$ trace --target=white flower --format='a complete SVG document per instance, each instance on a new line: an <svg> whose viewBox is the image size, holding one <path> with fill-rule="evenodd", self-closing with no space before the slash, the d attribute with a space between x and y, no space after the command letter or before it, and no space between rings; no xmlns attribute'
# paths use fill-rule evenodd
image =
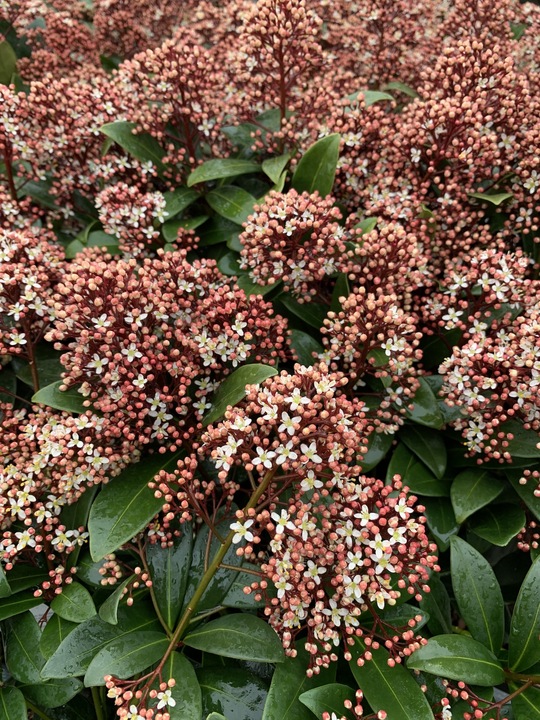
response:
<svg viewBox="0 0 540 720"><path fill-rule="evenodd" d="M253 465L256 467L262 466L268 469L272 469L272 460L276 455L275 451L267 450L260 446L258 446L256 450L258 456L252 460Z"/></svg>
<svg viewBox="0 0 540 720"><path fill-rule="evenodd" d="M282 509L280 516L275 512L271 513L271 517L276 523L275 534L280 535L284 533L285 528L292 530L296 529L294 523L290 520L290 516L286 510Z"/></svg>
<svg viewBox="0 0 540 720"><path fill-rule="evenodd" d="M102 373L104 368L110 361L106 358L101 358L98 354L94 354L92 359L86 366L87 368L94 369L97 375Z"/></svg>
<svg viewBox="0 0 540 720"><path fill-rule="evenodd" d="M278 428L278 432L287 432L290 436L294 435L295 429L295 423L300 422L301 418L300 416L296 416L292 417L286 412L282 412L281 417L282 423Z"/></svg>
<svg viewBox="0 0 540 720"><path fill-rule="evenodd" d="M291 440L284 446L282 445L277 448L276 453L276 464L281 465L287 461L296 459L298 457L297 453L293 451L293 444Z"/></svg>
<svg viewBox="0 0 540 720"><path fill-rule="evenodd" d="M158 710L163 708L167 706L173 707L176 705L176 701L172 697L172 693L171 689L167 689L167 690L163 692L159 692L157 695L159 702L157 706Z"/></svg>
<svg viewBox="0 0 540 720"><path fill-rule="evenodd" d="M230 524L230 529L236 533L233 537L233 543L238 543L245 538L248 542L252 542L254 538L253 534L247 529L252 526L254 522L253 518L243 522L238 522Z"/></svg>
<svg viewBox="0 0 540 720"><path fill-rule="evenodd" d="M127 716L126 715L126 720L144 720L143 716L138 713L138 709L135 705L131 705L129 709L129 712Z"/></svg>
<svg viewBox="0 0 540 720"><path fill-rule="evenodd" d="M322 459L317 453L317 449L315 440L309 446L306 444L302 444L300 448L302 453L307 459L309 461L316 463L322 463Z"/></svg>

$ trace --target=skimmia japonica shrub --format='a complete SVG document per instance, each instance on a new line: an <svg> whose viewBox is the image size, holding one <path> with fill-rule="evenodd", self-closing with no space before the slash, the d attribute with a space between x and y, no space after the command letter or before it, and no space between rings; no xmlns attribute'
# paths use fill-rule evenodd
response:
<svg viewBox="0 0 540 720"><path fill-rule="evenodd" d="M0 720L528 720L540 717L540 6L516 0L312 0L50 0L0 0L0 635L2 642Z"/></svg>

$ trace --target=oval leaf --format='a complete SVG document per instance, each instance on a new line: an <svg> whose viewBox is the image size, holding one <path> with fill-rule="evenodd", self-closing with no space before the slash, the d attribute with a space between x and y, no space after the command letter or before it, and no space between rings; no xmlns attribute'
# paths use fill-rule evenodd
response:
<svg viewBox="0 0 540 720"><path fill-rule="evenodd" d="M466 678L468 683L483 686L494 686L504 682L504 672L496 657L482 644L468 636L447 634L434 637L429 639L427 645L422 646L411 655L407 663L408 668L422 671L449 679L460 680Z"/></svg>
<svg viewBox="0 0 540 720"><path fill-rule="evenodd" d="M56 708L64 705L77 694L82 690L83 686L80 680L73 678L51 680L45 683L33 685L28 685L24 687L24 694L31 702L39 707L48 708Z"/></svg>
<svg viewBox="0 0 540 720"><path fill-rule="evenodd" d="M323 198L332 192L339 156L340 138L339 134L332 134L319 140L309 148L298 163L292 179L292 187L300 193L305 192L312 193L317 191Z"/></svg>
<svg viewBox="0 0 540 720"><path fill-rule="evenodd" d="M394 452L387 469L386 478L387 482L391 481L392 477L396 474L400 475L404 484L413 492L423 495L438 497L449 495L449 482L438 478L401 442Z"/></svg>
<svg viewBox="0 0 540 720"><path fill-rule="evenodd" d="M61 594L56 597L51 604L51 609L62 618L71 622L80 623L85 621L96 615L96 609L91 596L88 590L78 583L74 582L69 585L65 586Z"/></svg>
<svg viewBox="0 0 540 720"><path fill-rule="evenodd" d="M323 347L317 340L307 333L301 330L295 329L291 329L291 346L295 352L299 362L305 366L312 366L316 361L314 354L318 355L324 351Z"/></svg>
<svg viewBox="0 0 540 720"><path fill-rule="evenodd" d="M470 529L480 537L492 543L501 547L505 547L520 531L525 526L526 522L525 514L523 510L516 506L508 504L495 506L491 506L477 513L470 521Z"/></svg>
<svg viewBox="0 0 540 720"><path fill-rule="evenodd" d="M74 388L70 388L66 391L62 391L58 388L64 383L60 380L42 388L33 395L32 400L33 403L45 405L52 408L60 410L64 410L70 413L77 414L85 412L88 408L84 406L84 397Z"/></svg>
<svg viewBox="0 0 540 720"><path fill-rule="evenodd" d="M451 613L451 605L448 593L440 578L437 574L433 574L428 583L430 591L424 594L422 599L419 604L422 611L426 612L429 616L427 624L429 630L434 635L450 633L452 628Z"/></svg>
<svg viewBox="0 0 540 720"><path fill-rule="evenodd" d="M498 206L502 204L506 200L513 198L513 193L486 193L476 192L474 193L469 193L469 197L481 200L489 203L493 205Z"/></svg>
<svg viewBox="0 0 540 720"><path fill-rule="evenodd" d="M12 676L21 683L39 683L41 679L40 673L45 661L39 652L39 643L41 632L33 615L29 611L6 622L5 629L6 664Z"/></svg>
<svg viewBox="0 0 540 720"><path fill-rule="evenodd" d="M283 173L289 162L291 156L290 152L285 154L265 160L262 164L262 170L270 179L274 183L279 183Z"/></svg>
<svg viewBox="0 0 540 720"><path fill-rule="evenodd" d="M183 536L174 539L172 546L163 549L159 543L147 545L146 556L151 576L153 593L160 613L169 628L173 629L181 609L188 581L188 575L191 563L193 544L193 531L190 522L182 526Z"/></svg>
<svg viewBox="0 0 540 720"><path fill-rule="evenodd" d="M540 720L540 690L537 686L527 689L512 699L512 709L514 716L514 720ZM510 692L515 692L519 686L513 683L509 683Z"/></svg>
<svg viewBox="0 0 540 720"><path fill-rule="evenodd" d="M119 145L130 155L143 162L152 162L161 174L167 168L162 161L165 152L156 139L147 133L141 133L133 134L137 124L124 121L118 121L103 125L100 130L106 136L111 139Z"/></svg>
<svg viewBox="0 0 540 720"><path fill-rule="evenodd" d="M11 46L7 41L3 40L0 44L0 84L7 85L11 83L13 75L16 71L17 59L15 52Z"/></svg>
<svg viewBox="0 0 540 720"><path fill-rule="evenodd" d="M400 439L434 474L437 478L441 479L445 473L447 461L446 447L443 439L439 433L434 430L407 425L403 427L399 435Z"/></svg>
<svg viewBox="0 0 540 720"><path fill-rule="evenodd" d="M496 498L505 488L505 484L503 480L489 472L478 468L465 470L456 476L451 486L450 495L457 522L461 524L464 520Z"/></svg>
<svg viewBox="0 0 540 720"><path fill-rule="evenodd" d="M90 538L90 551L92 559L96 561L113 552L146 527L150 521L162 507L163 501L155 497L148 484L160 470L169 467L175 467L179 454L166 456L155 455L128 467L121 473L103 487L93 504L89 514L88 527Z"/></svg>
<svg viewBox="0 0 540 720"><path fill-rule="evenodd" d="M425 507L425 514L429 528L435 539L440 550L445 551L449 546L449 542L452 536L458 532L460 527L456 520L450 500L442 497L436 498L429 498L422 501Z"/></svg>
<svg viewBox="0 0 540 720"><path fill-rule="evenodd" d="M169 641L163 633L147 631L138 631L115 639L110 642L94 656L85 674L84 683L86 687L100 686L105 685L104 676L110 674L122 679L127 679L138 673L143 671L163 657L169 645Z"/></svg>
<svg viewBox="0 0 540 720"><path fill-rule="evenodd" d="M132 580L134 576L130 576L125 579L103 603L99 609L99 616L103 621L113 625L116 625L118 621L118 612L119 604L124 594L124 591L127 586Z"/></svg>
<svg viewBox="0 0 540 720"><path fill-rule="evenodd" d="M42 598L34 596L33 592L23 592L0 601L0 620L4 620L18 615L39 605L43 602Z"/></svg>
<svg viewBox="0 0 540 720"><path fill-rule="evenodd" d="M207 161L195 169L188 178L186 186L191 187L196 184L213 180L233 177L241 175L259 172L261 168L259 164L251 161L231 158L227 159L215 159Z"/></svg>
<svg viewBox="0 0 540 720"><path fill-rule="evenodd" d="M77 624L66 620L55 614L50 618L41 635L39 646L41 652L46 659L49 659L55 652L61 643L77 626Z"/></svg>
<svg viewBox="0 0 540 720"><path fill-rule="evenodd" d="M173 679L177 682L172 690L172 696L176 704L166 708L171 720L200 720L202 716L202 692L196 674L190 661L183 655L177 652L173 652L166 661L161 674L163 682ZM153 687L158 690L159 682Z"/></svg>
<svg viewBox="0 0 540 720"><path fill-rule="evenodd" d="M222 417L229 406L234 406L244 398L247 385L256 385L277 374L277 370L267 365L259 364L252 364L240 367L232 373L222 382L215 395L212 404L212 408L203 420L203 426L209 425Z"/></svg>
<svg viewBox="0 0 540 720"><path fill-rule="evenodd" d="M353 707L356 703L355 696L355 691L348 686L337 683L332 683L306 691L300 695L299 700L307 707L318 717L322 717L323 713L335 714L339 718L343 717L354 720L350 710L346 709L344 703L350 701Z"/></svg>
<svg viewBox="0 0 540 720"><path fill-rule="evenodd" d="M408 418L418 424L437 429L443 428L444 422L444 418L440 410L437 399L430 386L423 377L418 378L420 386L412 399L412 409L408 409L406 414Z"/></svg>
<svg viewBox="0 0 540 720"><path fill-rule="evenodd" d="M496 654L500 650L504 635L504 603L501 590L489 562L474 548L459 537L453 537L451 543L451 574L454 593L461 615L467 624L469 630L474 638L483 644Z"/></svg>
<svg viewBox="0 0 540 720"><path fill-rule="evenodd" d="M219 215L239 225L241 225L247 221L249 215L253 214L253 208L257 201L254 197L244 190L238 187L232 186L224 186L212 191L206 195L206 199L211 208Z"/></svg>
<svg viewBox="0 0 540 720"><path fill-rule="evenodd" d="M267 689L264 682L252 673L246 670L232 667L224 671L218 668L201 669L197 673L202 694L203 712L202 718L213 712L218 713L227 718L241 720L261 720L262 710L267 694Z"/></svg>
<svg viewBox="0 0 540 720"><path fill-rule="evenodd" d="M184 644L190 647L222 656L258 662L281 662L285 659L282 645L275 631L263 620L253 615L243 614L231 614L219 618L205 624L184 638Z"/></svg>
<svg viewBox="0 0 540 720"><path fill-rule="evenodd" d="M540 605L539 598L540 576L540 558L537 558L524 579L517 598L512 617L509 641L509 666L514 671L521 671L527 669L540 660Z"/></svg>
<svg viewBox="0 0 540 720"><path fill-rule="evenodd" d="M360 688L374 711L385 710L391 720L433 720L433 714L428 701L419 685L405 667L399 664L392 667L388 666L389 653L382 648L371 650L372 659L360 666L356 663L366 650L366 646L360 638L356 638L354 645L349 648L353 659L349 663L352 672Z"/></svg>
<svg viewBox="0 0 540 720"><path fill-rule="evenodd" d="M12 686L0 687L0 720L27 720L28 716L25 700L20 690Z"/></svg>
<svg viewBox="0 0 540 720"><path fill-rule="evenodd" d="M167 214L169 220L184 210L199 198L199 194L194 190L184 187L179 187L172 191L164 193L165 205L165 211Z"/></svg>
<svg viewBox="0 0 540 720"><path fill-rule="evenodd" d="M531 478L524 484L520 484L520 480L523 476L523 474L520 470L507 469L505 472L507 477L515 491L533 514L537 520L540 520L540 499L536 494L536 482Z"/></svg>

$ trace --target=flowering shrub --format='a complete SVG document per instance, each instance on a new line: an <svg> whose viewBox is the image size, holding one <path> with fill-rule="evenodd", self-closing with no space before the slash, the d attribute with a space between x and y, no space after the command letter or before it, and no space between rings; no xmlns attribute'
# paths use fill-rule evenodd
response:
<svg viewBox="0 0 540 720"><path fill-rule="evenodd" d="M513 0L359 0L237 0L190 2L174 0L0 0L0 617L4 664L0 693L0 720L286 720L532 720L540 715L540 401L540 159L540 8Z"/></svg>

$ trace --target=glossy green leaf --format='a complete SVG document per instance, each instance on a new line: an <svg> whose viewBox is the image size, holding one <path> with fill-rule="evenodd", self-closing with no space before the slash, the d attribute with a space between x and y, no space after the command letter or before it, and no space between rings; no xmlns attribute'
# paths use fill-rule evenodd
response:
<svg viewBox="0 0 540 720"><path fill-rule="evenodd" d="M473 193L469 193L469 197L483 201L491 204L497 206L501 205L504 201L510 199L514 197L512 193L490 193L477 192Z"/></svg>
<svg viewBox="0 0 540 720"><path fill-rule="evenodd" d="M50 680L44 683L32 685L27 685L22 688L25 696L34 704L42 708L56 708L64 705L82 690L83 686L82 682L75 678L65 678L61 679Z"/></svg>
<svg viewBox="0 0 540 720"><path fill-rule="evenodd" d="M63 587L62 593L55 597L51 604L51 609L58 615L68 621L80 623L85 621L96 615L96 609L89 591L77 581Z"/></svg>
<svg viewBox="0 0 540 720"><path fill-rule="evenodd" d="M108 252L112 253L115 250L119 249L119 242L118 238L102 231L94 231L89 234L87 244L88 247L94 247L107 248Z"/></svg>
<svg viewBox="0 0 540 720"><path fill-rule="evenodd" d="M299 698L300 702L308 708L318 717L322 717L323 713L335 714L338 718L344 717L351 720L355 720L350 710L346 709L344 705L345 701L351 701L353 708L356 703L355 696L355 690L346 685L335 683L331 683L307 691L301 694Z"/></svg>
<svg viewBox="0 0 540 720"><path fill-rule="evenodd" d="M525 690L512 699L512 709L514 716L514 720L540 720L540 688L536 687L532 687ZM520 686L514 683L509 683L509 688L510 692L515 692Z"/></svg>
<svg viewBox="0 0 540 720"><path fill-rule="evenodd" d="M330 309L334 312L339 313L342 309L342 299L346 299L350 293L350 288L348 278L346 273L339 273L336 280L332 296Z"/></svg>
<svg viewBox="0 0 540 720"><path fill-rule="evenodd" d="M11 686L0 687L0 720L27 720L28 716L26 705L23 695L18 688Z"/></svg>
<svg viewBox="0 0 540 720"><path fill-rule="evenodd" d="M472 468L459 473L455 478L451 487L450 495L457 522L461 523L471 515L494 500L505 488L505 481L482 468Z"/></svg>
<svg viewBox="0 0 540 720"><path fill-rule="evenodd" d="M96 654L89 665L84 678L85 687L101 686L105 684L103 677L110 674L122 679L126 679L145 670L151 665L162 658L169 645L169 640L163 633L151 631L137 631L114 639Z"/></svg>
<svg viewBox="0 0 540 720"><path fill-rule="evenodd" d="M228 720L225 716L220 713L215 712L211 712L211 713L207 715L206 720Z"/></svg>
<svg viewBox="0 0 540 720"><path fill-rule="evenodd" d="M443 428L444 422L444 418L440 410L437 399L429 384L423 377L418 378L420 386L412 399L412 410L407 410L406 414L407 418L418 424L437 429Z"/></svg>
<svg viewBox="0 0 540 720"><path fill-rule="evenodd" d="M167 711L170 716L170 720L201 720L202 712L202 692L193 665L185 656L177 652L173 652L165 662L161 676L164 683L173 678L176 682L172 690L172 697L177 703L173 706L168 706ZM155 682L154 688L159 691L159 682Z"/></svg>
<svg viewBox="0 0 540 720"><path fill-rule="evenodd" d="M109 597L102 604L99 609L99 616L103 621L113 625L118 624L118 613L119 605L124 595L124 591L128 584L132 581L134 576L129 576L124 580L123 580Z"/></svg>
<svg viewBox="0 0 540 720"><path fill-rule="evenodd" d="M124 121L119 121L103 125L100 130L104 135L114 141L130 155L143 162L152 162L155 166L159 173L164 173L166 167L162 161L165 154L164 150L157 141L149 133L141 133L133 134L137 124Z"/></svg>
<svg viewBox="0 0 540 720"><path fill-rule="evenodd" d="M174 628L181 609L188 581L188 575L191 563L193 544L193 533L191 524L187 523L182 526L182 534L181 538L175 538L171 547L164 548L158 543L146 545L146 556L152 582L153 592L161 615L169 628Z"/></svg>
<svg viewBox="0 0 540 720"><path fill-rule="evenodd" d="M393 81L385 85L386 89L392 90L396 90L400 92L413 98L418 97L418 93L411 87L402 82L398 81Z"/></svg>
<svg viewBox="0 0 540 720"><path fill-rule="evenodd" d="M388 484L395 474L399 474L403 482L412 492L427 496L442 497L448 495L450 490L449 483L442 479L437 478L423 463L418 460L416 455L409 450L406 445L402 443L398 445L391 458L387 469L386 478Z"/></svg>
<svg viewBox="0 0 540 720"><path fill-rule="evenodd" d="M448 548L451 537L459 532L459 524L455 518L453 509L450 500L446 498L438 497L440 498L423 498L422 502L425 507L424 515L426 516L428 526L440 550L444 551Z"/></svg>
<svg viewBox="0 0 540 720"><path fill-rule="evenodd" d="M366 107L368 107L376 103L383 101L394 101L394 97L390 94L385 92L380 91L376 91L364 90L366 91L361 91L358 94L363 96Z"/></svg>
<svg viewBox="0 0 540 720"><path fill-rule="evenodd" d="M524 671L540 660L540 599L539 595L540 581L540 558L536 558L522 584L514 607L509 638L509 666L514 671Z"/></svg>
<svg viewBox="0 0 540 720"><path fill-rule="evenodd" d="M40 651L46 660L54 654L61 643L77 626L77 623L71 622L62 618L58 615L54 614L49 620L43 630L39 643Z"/></svg>
<svg viewBox="0 0 540 720"><path fill-rule="evenodd" d="M451 610L451 605L449 596L447 591L439 576L434 573L430 578L428 584L431 590L427 593L424 593L422 599L419 604L421 610L429 615L429 619L427 623L428 628L433 635L440 635L450 633L452 629Z"/></svg>
<svg viewBox="0 0 540 720"><path fill-rule="evenodd" d="M451 574L454 593L461 615L474 639L478 640L494 653L498 653L502 645L504 634L504 603L502 593L494 573L488 561L474 548L459 537L453 537L451 543Z"/></svg>
<svg viewBox="0 0 540 720"><path fill-rule="evenodd" d="M48 575L46 570L34 566L22 564L16 564L8 574L9 583L13 593L18 593L29 588L37 588L41 583L47 579Z"/></svg>
<svg viewBox="0 0 540 720"><path fill-rule="evenodd" d="M292 187L300 193L305 192L312 193L317 191L323 198L332 192L339 157L340 139L339 134L331 134L315 142L306 152L298 163L292 179Z"/></svg>
<svg viewBox="0 0 540 720"><path fill-rule="evenodd" d="M240 229L238 225L220 216L215 216L204 223L199 232L200 242L201 247L216 245L229 242L233 237L237 237Z"/></svg>
<svg viewBox="0 0 540 720"><path fill-rule="evenodd" d="M217 261L218 270L225 275L237 277L241 275L242 271L240 268L240 256L235 251L230 251L224 253Z"/></svg>
<svg viewBox="0 0 540 720"><path fill-rule="evenodd" d="M235 177L241 175L259 172L262 167L257 163L247 160L229 158L227 159L215 159L207 161L195 169L188 178L186 186L191 187L196 184L213 180Z"/></svg>
<svg viewBox="0 0 540 720"><path fill-rule="evenodd" d="M291 331L291 345L296 354L298 360L302 365L311 366L316 362L316 358L314 357L314 353L318 355L323 352L323 348L321 344L309 334L301 330L293 329Z"/></svg>
<svg viewBox="0 0 540 720"><path fill-rule="evenodd" d="M417 617L421 617L421 621L415 622L415 632L429 622L429 614L423 610L407 603L393 605L387 606L379 613L379 617L387 624L397 628L404 628L413 619Z"/></svg>
<svg viewBox="0 0 540 720"><path fill-rule="evenodd" d="M526 524L525 512L519 507L507 504L500 505L493 505L480 511L471 518L469 526L471 530L484 539L498 546L503 547L507 545L511 539L515 537Z"/></svg>
<svg viewBox="0 0 540 720"><path fill-rule="evenodd" d="M249 274L243 274L238 277L236 285L245 292L246 296L255 295L259 295L264 296L276 288L280 283L275 283L267 285L260 285L251 281Z"/></svg>
<svg viewBox="0 0 540 720"><path fill-rule="evenodd" d="M115 638L125 637L131 634L143 631L154 631L161 628L155 615L145 612L143 608L134 606L133 608L124 607L119 610L119 621L117 625L112 625L105 622L97 616L77 626L60 644L55 652L42 669L41 675L44 679L80 676L84 674L94 656Z"/></svg>
<svg viewBox="0 0 540 720"><path fill-rule="evenodd" d="M285 153L285 154L267 159L262 164L262 170L270 179L274 183L278 183L289 162L291 157L291 153Z"/></svg>
<svg viewBox="0 0 540 720"><path fill-rule="evenodd" d="M226 615L204 624L186 636L183 640L185 645L200 650L222 656L258 662L270 662L275 663L284 661L284 654L283 647L277 635L267 622L253 615L239 613Z"/></svg>
<svg viewBox="0 0 540 720"><path fill-rule="evenodd" d="M13 75L15 74L17 67L17 57L11 45L4 39L0 44L0 84L4 85L8 85L11 83Z"/></svg>
<svg viewBox="0 0 540 720"><path fill-rule="evenodd" d="M498 685L504 682L504 671L494 654L483 645L469 636L447 634L437 636L429 639L427 645L422 646L412 654L407 662L409 668L441 676L448 679L459 680L466 678L468 683L488 687Z"/></svg>
<svg viewBox="0 0 540 720"><path fill-rule="evenodd" d="M207 214L193 218L172 220L167 222L162 225L162 231L164 239L169 243L174 243L177 239L179 228L194 230L204 223L205 223L208 218Z"/></svg>
<svg viewBox="0 0 540 720"><path fill-rule="evenodd" d="M203 425L206 426L220 419L224 414L228 407L238 404L245 396L246 385L257 385L261 383L265 380L277 374L277 370L270 366L261 364L252 364L240 367L230 374L220 385L212 401L212 407L203 420Z"/></svg>
<svg viewBox="0 0 540 720"><path fill-rule="evenodd" d="M42 598L35 598L33 592L22 592L0 600L0 620L4 620L18 615L39 605L43 602Z"/></svg>
<svg viewBox="0 0 540 720"><path fill-rule="evenodd" d="M360 230L362 235L367 234L374 230L377 225L378 221L377 217L365 217L353 227Z"/></svg>
<svg viewBox="0 0 540 720"><path fill-rule="evenodd" d="M391 720L433 720L433 714L426 698L420 687L406 668L399 664L391 668L388 664L389 654L383 647L371 651L372 659L359 666L357 662L363 655L366 650L364 642L359 638L355 638L355 642L350 648L352 659L349 664L352 672L360 688L374 711L385 710Z"/></svg>
<svg viewBox="0 0 540 720"><path fill-rule="evenodd" d="M368 443L367 441L368 450L363 456L363 458L360 464L363 472L366 472L377 466L386 456L392 446L394 439L392 435L373 431L368 437Z"/></svg>
<svg viewBox="0 0 540 720"><path fill-rule="evenodd" d="M401 430L399 434L399 438L434 474L437 478L441 479L445 473L447 461L446 447L442 436L435 430L428 428L419 428L413 425L406 425Z"/></svg>
<svg viewBox="0 0 540 720"><path fill-rule="evenodd" d="M239 225L241 225L247 221L248 216L253 213L253 208L257 201L254 197L244 190L235 186L224 186L212 191L206 195L206 200L212 209L221 216Z"/></svg>
<svg viewBox="0 0 540 720"><path fill-rule="evenodd" d="M37 362L38 375L41 386L46 386L58 381L64 368L57 358L49 358ZM27 385L32 388L34 386L31 368L30 364L26 361L19 359L13 360L12 364L16 372L16 376Z"/></svg>
<svg viewBox="0 0 540 720"><path fill-rule="evenodd" d="M60 380L44 387L34 394L32 398L32 403L41 404L59 410L64 410L70 413L79 414L89 409L83 405L85 398L73 387L65 391L59 389L64 382Z"/></svg>
<svg viewBox="0 0 540 720"><path fill-rule="evenodd" d="M273 675L263 714L263 720L314 720L311 712L299 699L302 694L312 689L326 684L334 680L333 674L336 668L331 669L330 673L323 671L319 676L315 675L310 678L306 675L309 661L309 657L303 649L299 649L296 658L287 657L284 662L278 664Z"/></svg>
<svg viewBox="0 0 540 720"><path fill-rule="evenodd" d="M0 598L4 598L9 597L12 593L11 588L2 565L0 563Z"/></svg>
<svg viewBox="0 0 540 720"><path fill-rule="evenodd" d="M519 458L540 458L540 451L538 434L533 430L526 430L520 422L516 420L509 420L499 424L498 428L498 432L511 433L514 439L508 441L508 447L506 448L512 457Z"/></svg>
<svg viewBox="0 0 540 720"><path fill-rule="evenodd" d="M521 484L519 481L524 476L522 471L511 469L505 469L505 473L512 486L521 499L533 514L537 520L540 520L540 498L536 496L537 483L533 478L529 478L525 484Z"/></svg>
<svg viewBox="0 0 540 720"><path fill-rule="evenodd" d="M180 187L164 193L165 205L165 211L169 220L183 211L199 198L199 195L196 191L186 187Z"/></svg>
<svg viewBox="0 0 540 720"><path fill-rule="evenodd" d="M163 500L155 497L148 484L161 469L175 468L179 455L164 455L156 454L136 464L129 466L102 488L91 508L88 523L90 538L90 552L93 560L96 561L113 552L145 528L153 517L162 508Z"/></svg>
<svg viewBox="0 0 540 720"><path fill-rule="evenodd" d="M31 612L27 612L9 620L5 624L5 633L6 665L12 676L21 683L39 683L41 679L40 673L45 661L39 651L39 643L41 632L35 619Z"/></svg>
<svg viewBox="0 0 540 720"><path fill-rule="evenodd" d="M248 594L244 593L244 588L249 586L258 578L251 573L241 571L236 573L232 583L221 603L224 607L228 607L237 610L253 610L259 608L264 607L266 603L264 599L255 600L256 593L252 592ZM247 568L260 573L260 567L253 564L244 562L242 568ZM270 588L267 588L266 592L270 593Z"/></svg>
<svg viewBox="0 0 540 720"><path fill-rule="evenodd" d="M327 315L327 307L312 302L300 303L292 296L283 294L279 298L280 303L291 313L300 319L308 325L318 330L322 327L323 322Z"/></svg>
<svg viewBox="0 0 540 720"><path fill-rule="evenodd" d="M229 666L224 670L212 668L198 670L197 674L202 693L203 718L214 711L228 718L241 720L261 720L262 712L267 694L267 688L264 682L254 674L246 670Z"/></svg>

